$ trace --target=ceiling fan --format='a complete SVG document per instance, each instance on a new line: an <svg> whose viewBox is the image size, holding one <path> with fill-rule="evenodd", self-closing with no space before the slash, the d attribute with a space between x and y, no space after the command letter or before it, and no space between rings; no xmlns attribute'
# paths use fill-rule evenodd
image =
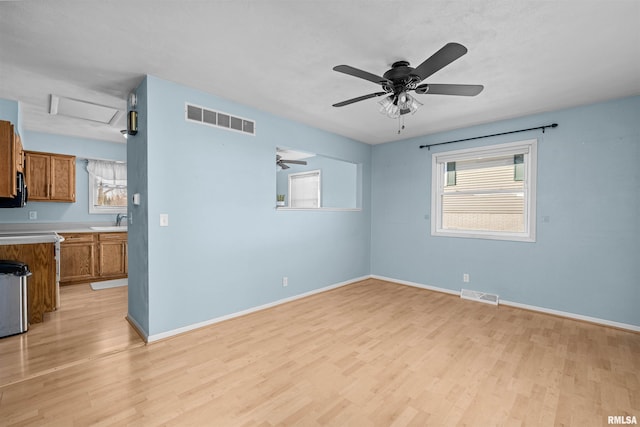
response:
<svg viewBox="0 0 640 427"><path fill-rule="evenodd" d="M398 61L393 63L390 69L380 76L346 65L337 65L333 70L367 80L382 86L382 91L361 96L333 104L334 107L340 107L371 98L387 95L380 103L381 107L380 112L392 118L397 118L408 113L414 113L422 104L407 92L414 91L418 94L425 94L471 96L478 95L483 89L483 85L451 84L430 84L426 83L420 84L422 81L467 53L467 48L457 43L448 43L438 51L415 68L411 67L408 61Z"/></svg>
<svg viewBox="0 0 640 427"><path fill-rule="evenodd" d="M291 167L287 165L288 164L308 165L307 164L307 162L302 160L291 160L283 159L281 155L277 154L276 157L276 162L277 166L280 166L284 171L284 169L288 169Z"/></svg>

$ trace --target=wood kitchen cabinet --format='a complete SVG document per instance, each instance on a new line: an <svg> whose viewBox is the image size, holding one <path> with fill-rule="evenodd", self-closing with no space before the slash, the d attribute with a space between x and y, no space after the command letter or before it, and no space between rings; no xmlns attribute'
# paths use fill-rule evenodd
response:
<svg viewBox="0 0 640 427"><path fill-rule="evenodd" d="M22 142L20 136L17 134L13 134L15 135L14 142L14 159L16 166L16 171L19 172L24 173L24 151Z"/></svg>
<svg viewBox="0 0 640 427"><path fill-rule="evenodd" d="M98 273L101 278L110 278L108 279L127 277L128 272L127 263L127 233L102 233L98 235L98 250L99 256L98 269Z"/></svg>
<svg viewBox="0 0 640 427"><path fill-rule="evenodd" d="M30 201L69 202L76 202L75 187L75 156L61 154L27 151L25 151L26 184L28 188Z"/></svg>
<svg viewBox="0 0 640 427"><path fill-rule="evenodd" d="M90 233L61 233L65 240L61 243L60 270L61 276L60 281L62 285L66 284L101 281L127 277L128 272L127 255L127 233L116 232L104 233Z"/></svg>
<svg viewBox="0 0 640 427"><path fill-rule="evenodd" d="M27 291L29 323L33 324L42 322L44 318L44 313L54 311L57 305L55 248L53 243L35 243L30 244L0 245L0 259L18 260L27 264L32 274L27 280Z"/></svg>
<svg viewBox="0 0 640 427"><path fill-rule="evenodd" d="M7 121L0 121L0 197L12 197L16 196L18 190L16 176L17 172L23 172L24 160L23 148L20 137L15 131L14 125Z"/></svg>
<svg viewBox="0 0 640 427"><path fill-rule="evenodd" d="M92 280L96 275L96 233L61 233L65 240L60 245L60 283L72 283Z"/></svg>

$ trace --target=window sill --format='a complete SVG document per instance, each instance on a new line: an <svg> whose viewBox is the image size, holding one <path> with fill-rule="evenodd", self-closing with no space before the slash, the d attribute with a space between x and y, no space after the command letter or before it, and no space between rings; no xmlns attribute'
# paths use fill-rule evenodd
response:
<svg viewBox="0 0 640 427"><path fill-rule="evenodd" d="M276 207L276 210L281 211L360 211L363 209L359 208L334 208L330 207L316 208L301 208L281 207Z"/></svg>
<svg viewBox="0 0 640 427"><path fill-rule="evenodd" d="M119 214L127 214L127 207L104 208L94 208L90 207L89 210L89 214L104 214L108 215Z"/></svg>
<svg viewBox="0 0 640 427"><path fill-rule="evenodd" d="M431 235L434 237L444 237L467 238L475 239L498 240L507 241L524 242L535 243L536 241L535 236L531 236L522 234L510 234L506 233L502 234L498 234L494 233L477 231L463 231L459 232L453 231L445 231L439 230L437 231L432 231Z"/></svg>

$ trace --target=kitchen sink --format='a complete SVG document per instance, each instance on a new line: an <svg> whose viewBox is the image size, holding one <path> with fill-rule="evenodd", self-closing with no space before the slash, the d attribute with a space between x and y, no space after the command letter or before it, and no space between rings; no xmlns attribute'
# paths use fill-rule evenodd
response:
<svg viewBox="0 0 640 427"><path fill-rule="evenodd" d="M94 226L90 227L91 230L100 231L118 231L125 232L127 231L127 227L126 225L124 226Z"/></svg>

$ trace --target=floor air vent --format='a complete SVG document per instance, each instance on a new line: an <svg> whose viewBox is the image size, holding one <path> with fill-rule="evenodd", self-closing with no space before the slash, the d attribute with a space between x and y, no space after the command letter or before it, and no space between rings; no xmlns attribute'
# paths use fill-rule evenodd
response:
<svg viewBox="0 0 640 427"><path fill-rule="evenodd" d="M462 289L460 294L461 298L476 301L490 304L494 305L498 305L499 298L498 295L476 291L470 290Z"/></svg>
<svg viewBox="0 0 640 427"><path fill-rule="evenodd" d="M255 135L255 122L244 118L238 117L222 112L212 110L202 107L187 103L185 106L185 118L186 120L239 132Z"/></svg>

